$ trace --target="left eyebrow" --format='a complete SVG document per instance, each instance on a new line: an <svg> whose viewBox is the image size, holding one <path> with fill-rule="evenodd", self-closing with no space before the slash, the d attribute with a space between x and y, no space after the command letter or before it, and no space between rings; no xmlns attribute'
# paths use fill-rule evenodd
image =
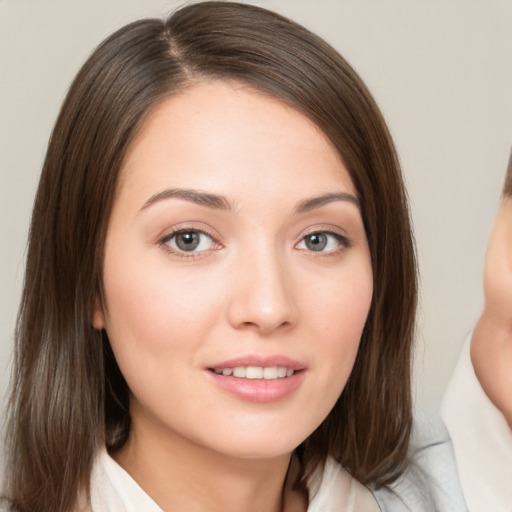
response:
<svg viewBox="0 0 512 512"><path fill-rule="evenodd" d="M316 209L333 202L340 201L348 202L356 205L359 210L360 208L360 201L356 197L351 194L345 193L329 193L321 196L306 199L298 203L295 208L295 213L304 213Z"/></svg>

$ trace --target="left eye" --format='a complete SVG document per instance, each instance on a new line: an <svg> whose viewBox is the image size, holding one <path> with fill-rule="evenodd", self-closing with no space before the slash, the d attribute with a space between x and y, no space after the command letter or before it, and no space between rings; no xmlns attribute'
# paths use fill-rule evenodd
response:
<svg viewBox="0 0 512 512"><path fill-rule="evenodd" d="M165 242L170 248L180 252L199 252L208 250L212 248L214 244L214 242L210 236L203 232L192 230L176 232L166 239Z"/></svg>
<svg viewBox="0 0 512 512"><path fill-rule="evenodd" d="M322 232L318 232L307 235L295 246L299 249L307 250L317 252L329 252L337 250L342 247L346 247L348 246L346 238L336 233Z"/></svg>

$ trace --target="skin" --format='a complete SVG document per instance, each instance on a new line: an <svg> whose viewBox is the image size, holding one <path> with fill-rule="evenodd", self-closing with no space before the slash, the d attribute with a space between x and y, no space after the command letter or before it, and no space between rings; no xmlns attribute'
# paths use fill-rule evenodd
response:
<svg viewBox="0 0 512 512"><path fill-rule="evenodd" d="M494 223L487 249L485 261L484 276L485 307L474 331L471 343L471 357L475 372L484 390L493 403L502 411L510 427L512 428L512 311L510 307L512 303L512 197L505 197L500 204Z"/></svg>
<svg viewBox="0 0 512 512"><path fill-rule="evenodd" d="M355 359L374 290L369 249L354 186L342 162L324 134L313 123L288 105L240 84L216 81L199 83L159 104L146 120L126 155L107 233L104 266L105 311L95 310L93 326L107 331L116 359L131 391L130 408L133 425L128 442L114 457L164 510L211 511L253 511L306 510L304 500L284 485L292 452L326 417L344 388ZM304 370L299 387L279 400L261 403L241 398L220 388L209 368L217 363L248 355L264 357L282 355L302 363ZM175 230L200 233L200 244L194 252L179 250ZM214 205L197 204L197 195L182 197L184 188L223 197ZM323 233L328 244L319 251L309 249L312 233ZM322 195L323 201L304 203Z"/></svg>

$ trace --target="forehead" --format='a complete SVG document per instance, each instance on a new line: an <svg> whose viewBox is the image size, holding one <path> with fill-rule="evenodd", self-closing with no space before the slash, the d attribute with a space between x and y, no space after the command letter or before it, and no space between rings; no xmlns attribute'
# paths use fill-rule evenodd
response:
<svg viewBox="0 0 512 512"><path fill-rule="evenodd" d="M243 181L247 185L260 189L264 183L268 188L281 187L281 191L292 188L300 180L320 190L337 184L346 191L355 194L354 187L341 159L326 135L310 120L296 109L279 100L240 83L215 80L196 84L179 93L160 102L148 115L128 150L121 170L120 189L132 184L144 188L169 186L169 179L173 185L201 187L224 193L227 183L234 189L237 182Z"/></svg>

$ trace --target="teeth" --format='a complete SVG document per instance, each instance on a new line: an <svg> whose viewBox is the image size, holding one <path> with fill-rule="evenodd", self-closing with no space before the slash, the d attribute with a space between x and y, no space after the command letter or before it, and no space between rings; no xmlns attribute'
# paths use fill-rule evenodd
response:
<svg viewBox="0 0 512 512"><path fill-rule="evenodd" d="M262 379L263 377L263 368L261 367L250 366L246 368L245 373L245 378L248 379Z"/></svg>
<svg viewBox="0 0 512 512"><path fill-rule="evenodd" d="M267 380L274 379L278 378L278 367L264 367L262 371L262 377Z"/></svg>
<svg viewBox="0 0 512 512"><path fill-rule="evenodd" d="M233 376L236 377L241 378L245 378L246 376L246 372L245 367L236 367L234 368L233 369Z"/></svg>
<svg viewBox="0 0 512 512"><path fill-rule="evenodd" d="M290 368L274 366L275 367L267 367L249 366L245 367L241 366L233 368L214 369L214 372L219 375L237 377L235 378L255 379L274 380L280 378L284 378L292 376L295 372L294 370Z"/></svg>

